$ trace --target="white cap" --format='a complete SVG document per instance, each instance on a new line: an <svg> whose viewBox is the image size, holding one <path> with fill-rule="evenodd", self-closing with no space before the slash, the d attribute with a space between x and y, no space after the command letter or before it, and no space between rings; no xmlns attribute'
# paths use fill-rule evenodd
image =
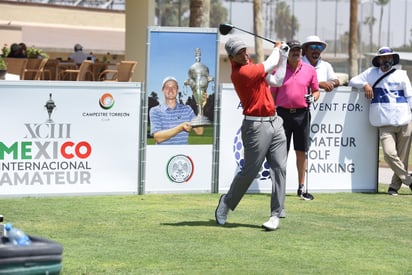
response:
<svg viewBox="0 0 412 275"><path fill-rule="evenodd" d="M176 78L171 76L166 76L168 77L165 77L162 83L162 88L163 90L165 83L166 85L166 82L170 81L174 81L178 87L178 82Z"/></svg>

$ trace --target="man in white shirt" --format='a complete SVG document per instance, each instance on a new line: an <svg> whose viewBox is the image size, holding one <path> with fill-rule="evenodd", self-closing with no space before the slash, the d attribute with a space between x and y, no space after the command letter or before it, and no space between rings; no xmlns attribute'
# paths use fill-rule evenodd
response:
<svg viewBox="0 0 412 275"><path fill-rule="evenodd" d="M411 112L412 106L412 87L406 71L394 68L394 66L399 63L399 54L395 52L390 47L383 47L378 50L377 54L372 60L372 66L350 80L349 85L355 88L362 89L365 93L365 97L370 100L369 116L369 120L372 126L378 127L379 131L379 136L382 146L385 160L394 173L388 189L388 194L394 196L398 195L398 191L403 184L408 185L412 192L412 178L408 171L408 164L411 141L412 127L412 116Z"/></svg>
<svg viewBox="0 0 412 275"><path fill-rule="evenodd" d="M303 54L302 61L315 67L320 88L328 92L332 91L336 87L340 85L339 81L337 77L331 64L321 59L321 53L327 48L327 42L321 41L319 37L314 35L312 35L307 37L302 45Z"/></svg>

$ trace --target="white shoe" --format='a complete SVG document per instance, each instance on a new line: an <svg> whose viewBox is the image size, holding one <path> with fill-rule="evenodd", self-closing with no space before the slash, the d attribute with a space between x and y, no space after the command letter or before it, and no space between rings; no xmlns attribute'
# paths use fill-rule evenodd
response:
<svg viewBox="0 0 412 275"><path fill-rule="evenodd" d="M282 209L279 215L279 218L286 218L286 213L284 209Z"/></svg>
<svg viewBox="0 0 412 275"><path fill-rule="evenodd" d="M268 221L263 224L262 227L269 231L273 231L277 229L279 225L279 218L276 216L271 216Z"/></svg>
<svg viewBox="0 0 412 275"><path fill-rule="evenodd" d="M219 203L215 211L215 217L217 224L222 225L224 225L226 222L227 216L229 211L229 207L224 203L225 194L220 197Z"/></svg>

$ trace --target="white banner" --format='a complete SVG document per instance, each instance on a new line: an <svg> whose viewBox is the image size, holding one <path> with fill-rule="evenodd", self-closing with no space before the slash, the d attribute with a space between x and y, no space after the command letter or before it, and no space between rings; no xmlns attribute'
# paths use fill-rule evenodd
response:
<svg viewBox="0 0 412 275"><path fill-rule="evenodd" d="M113 193L137 193L138 179L138 142L140 123L140 102L141 92L140 83L71 82L39 81L0 81L0 124L2 128L0 135L0 196L11 195L66 194Z"/></svg>
<svg viewBox="0 0 412 275"><path fill-rule="evenodd" d="M200 145L148 145L146 149L146 156L145 193L184 193L211 192L212 162L212 145Z"/></svg>
<svg viewBox="0 0 412 275"><path fill-rule="evenodd" d="M378 177L378 140L377 129L371 126L368 120L369 103L365 98L363 93L352 92L350 87L340 87L329 93L322 92L319 100L311 106L312 119L311 124L311 137L312 141L308 156L308 183L309 191L324 192L350 191L355 192L376 192ZM243 149L241 141L240 130L243 110L232 84L223 84L221 94L221 109L219 165L219 192L226 192L229 188L234 175L239 170L238 163L243 159ZM286 186L287 192L296 192L298 183L297 176L295 152L292 143L288 158L287 173L287 182ZM249 192L270 192L271 186L268 170L263 166L256 179L249 188Z"/></svg>

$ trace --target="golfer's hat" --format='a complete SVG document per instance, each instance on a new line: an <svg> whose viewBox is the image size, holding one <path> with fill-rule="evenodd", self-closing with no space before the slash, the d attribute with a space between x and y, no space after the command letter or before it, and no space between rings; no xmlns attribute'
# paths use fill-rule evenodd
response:
<svg viewBox="0 0 412 275"><path fill-rule="evenodd" d="M162 89L163 89L165 84L169 81L174 81L178 87L178 82L176 78L172 76L168 76L166 77L165 77L162 83Z"/></svg>
<svg viewBox="0 0 412 275"><path fill-rule="evenodd" d="M247 48L246 44L239 38L237 37L231 37L225 44L225 48L228 55L230 56L234 56L242 49Z"/></svg>

